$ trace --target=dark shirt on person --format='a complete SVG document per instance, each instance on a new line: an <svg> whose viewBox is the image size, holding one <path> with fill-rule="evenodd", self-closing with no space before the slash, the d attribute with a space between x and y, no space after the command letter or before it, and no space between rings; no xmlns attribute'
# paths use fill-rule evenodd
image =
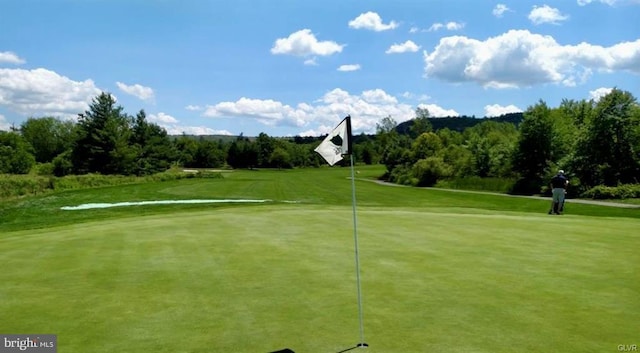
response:
<svg viewBox="0 0 640 353"><path fill-rule="evenodd" d="M568 180L564 175L559 174L559 175L554 176L551 180L552 189L553 188L566 188L566 187Z"/></svg>

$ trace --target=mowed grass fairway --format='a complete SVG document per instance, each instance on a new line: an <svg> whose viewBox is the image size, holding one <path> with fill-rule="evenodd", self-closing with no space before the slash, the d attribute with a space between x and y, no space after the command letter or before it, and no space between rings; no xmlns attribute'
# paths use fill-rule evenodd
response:
<svg viewBox="0 0 640 353"><path fill-rule="evenodd" d="M0 333L57 333L59 352L266 352L289 347L297 353L338 352L359 342L359 332L355 274L350 172L349 168L322 168L306 170L272 171L238 171L225 174L225 179L196 179L68 192L4 202L0 208ZM387 186L359 179L356 183L365 337L371 352L617 352L619 345L640 344L640 210L569 204L565 216L547 216L549 201L542 200ZM71 211L59 209L84 203L224 198L229 199L268 199L274 201L257 205L217 204L141 206ZM358 179L381 175L380 167L359 168Z"/></svg>

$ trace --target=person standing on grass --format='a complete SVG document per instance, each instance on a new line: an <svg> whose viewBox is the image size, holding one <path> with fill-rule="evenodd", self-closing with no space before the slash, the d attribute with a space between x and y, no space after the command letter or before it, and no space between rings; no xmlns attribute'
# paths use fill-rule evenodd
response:
<svg viewBox="0 0 640 353"><path fill-rule="evenodd" d="M563 208L566 192L569 182L565 175L563 170L559 170L557 174L551 179L550 185L552 189L552 208L549 212L549 214L562 214Z"/></svg>

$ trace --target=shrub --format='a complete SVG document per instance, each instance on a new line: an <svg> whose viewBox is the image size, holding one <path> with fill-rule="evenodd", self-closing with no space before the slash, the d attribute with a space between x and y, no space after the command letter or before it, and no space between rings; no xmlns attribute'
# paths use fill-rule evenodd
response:
<svg viewBox="0 0 640 353"><path fill-rule="evenodd" d="M88 174L80 175L68 175L60 177L37 175L22 175L0 174L0 198L6 198L40 194L47 192L75 189L83 189L99 187L150 182L158 182L175 180L187 178L223 178L222 173L210 171L200 171L196 173L186 173L177 169L171 169L164 172L142 177L114 175ZM53 167L54 164L44 164L40 166L44 171L48 167Z"/></svg>
<svg viewBox="0 0 640 353"><path fill-rule="evenodd" d="M204 170L203 171L199 171L196 175L195 173L195 177L200 178L209 178L218 179L223 178L223 176L222 174L223 173Z"/></svg>
<svg viewBox="0 0 640 353"><path fill-rule="evenodd" d="M452 168L439 157L428 157L428 158L420 160L413 165L412 171L412 175L417 181L417 186L434 186L439 179L448 177L452 175Z"/></svg>
<svg viewBox="0 0 640 353"><path fill-rule="evenodd" d="M60 154L54 158L52 162L53 164L53 174L59 177L71 174L73 170L73 163L71 159L71 151L67 151Z"/></svg>
<svg viewBox="0 0 640 353"><path fill-rule="evenodd" d="M15 196L34 195L44 193L51 189L51 185L49 178L41 176L17 175L8 175L0 175L0 198L15 197Z"/></svg>
<svg viewBox="0 0 640 353"><path fill-rule="evenodd" d="M640 184L622 184L615 187L601 185L594 187L583 193L581 196L586 198L599 199L617 199L636 198L640 198Z"/></svg>
<svg viewBox="0 0 640 353"><path fill-rule="evenodd" d="M534 179L520 178L514 183L512 187L509 191L510 194L521 195L532 195L540 193L544 184L542 180L538 179Z"/></svg>
<svg viewBox="0 0 640 353"><path fill-rule="evenodd" d="M403 164L404 165L396 165L393 169L388 175L388 181L394 183L402 185L414 185L417 183L412 182L411 171L407 166Z"/></svg>
<svg viewBox="0 0 640 353"><path fill-rule="evenodd" d="M32 148L24 139L20 134L13 132L8 132L0 131L0 173L21 174L27 174L35 164L35 158L32 153Z"/></svg>
<svg viewBox="0 0 640 353"><path fill-rule="evenodd" d="M49 176L54 174L54 167L53 163L39 163L34 166L34 167L32 171L37 175L44 176Z"/></svg>

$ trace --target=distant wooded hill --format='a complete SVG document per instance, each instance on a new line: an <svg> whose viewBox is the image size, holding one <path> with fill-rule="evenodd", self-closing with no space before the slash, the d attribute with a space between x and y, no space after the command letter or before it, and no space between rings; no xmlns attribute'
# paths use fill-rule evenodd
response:
<svg viewBox="0 0 640 353"><path fill-rule="evenodd" d="M446 128L453 131L461 132L465 129L476 125L485 121L508 122L518 126L523 118L523 112L518 113L510 113L498 117L484 118L478 118L465 116L455 117L449 117L427 118L435 131ZM171 135L175 138L182 136L187 136L196 139L229 142L237 139L238 136L222 135ZM410 120L399 124L396 129L400 134L408 134L413 124L414 120ZM303 137L297 136L293 138L296 143L308 143L316 141L321 137ZM256 137L246 137L251 141Z"/></svg>
<svg viewBox="0 0 640 353"><path fill-rule="evenodd" d="M511 113L496 117L488 118L478 118L465 116L455 117L450 117L428 118L429 122L430 122L434 131L437 131L441 129L448 128L449 130L461 132L465 129L486 121L507 122L512 123L518 126L523 119L523 112L518 113ZM414 122L414 119L398 124L396 130L401 134L408 134Z"/></svg>

